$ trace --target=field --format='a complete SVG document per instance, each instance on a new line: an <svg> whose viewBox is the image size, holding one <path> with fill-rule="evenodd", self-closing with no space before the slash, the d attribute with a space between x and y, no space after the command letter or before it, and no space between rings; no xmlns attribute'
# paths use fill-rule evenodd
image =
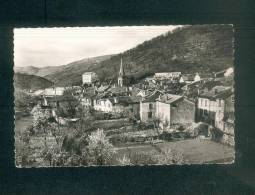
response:
<svg viewBox="0 0 255 195"><path fill-rule="evenodd" d="M143 145L133 145L126 147L119 147L117 150L117 154L120 158L125 155L128 156L132 156L133 154L138 155L159 155L161 150L169 149L169 148L179 152L183 154L183 159L184 157L185 164L191 164L214 163L231 163L234 159L235 151L234 153L234 148L217 143L210 140L198 139L188 139L190 140L185 140L173 142L165 142L152 145L151 144Z"/></svg>

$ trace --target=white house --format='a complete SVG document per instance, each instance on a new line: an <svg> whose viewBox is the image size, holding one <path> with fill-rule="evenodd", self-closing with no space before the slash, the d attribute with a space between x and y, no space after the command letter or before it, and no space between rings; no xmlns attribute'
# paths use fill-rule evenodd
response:
<svg viewBox="0 0 255 195"><path fill-rule="evenodd" d="M228 68L224 74L225 77L227 77L233 74L234 73L234 69L235 68L231 67L229 68Z"/></svg>
<svg viewBox="0 0 255 195"><path fill-rule="evenodd" d="M161 73L155 73L154 78L154 79L159 80L163 80L168 79L170 80L178 78L181 76L181 72L163 72Z"/></svg>
<svg viewBox="0 0 255 195"><path fill-rule="evenodd" d="M216 113L220 113L224 112L224 104L225 102L223 98L231 92L231 88L229 87L219 86L215 86L209 91L203 92L203 93L199 95L197 104L198 114L199 120L204 121L214 126L217 119L216 118Z"/></svg>
<svg viewBox="0 0 255 195"><path fill-rule="evenodd" d="M84 74L83 72L82 79L82 83L84 84L88 84L90 85L98 81L99 80L97 74L93 72L85 72Z"/></svg>
<svg viewBox="0 0 255 195"><path fill-rule="evenodd" d="M104 112L109 113L119 113L130 112L134 114L134 116L139 116L139 108L140 110L139 103L139 99L135 97L129 96L120 96L116 97L110 97L98 98L94 99L94 101L93 105L95 110Z"/></svg>
<svg viewBox="0 0 255 195"><path fill-rule="evenodd" d="M48 97L53 96L61 96L63 95L65 90L67 90L63 87L52 87L50 88L46 88L43 93L44 96L50 96Z"/></svg>

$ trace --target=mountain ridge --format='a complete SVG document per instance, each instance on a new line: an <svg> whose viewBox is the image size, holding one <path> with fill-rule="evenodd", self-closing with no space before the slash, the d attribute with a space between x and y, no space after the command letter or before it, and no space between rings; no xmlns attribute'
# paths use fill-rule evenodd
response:
<svg viewBox="0 0 255 195"><path fill-rule="evenodd" d="M53 82L58 86L79 85L83 82L81 76L84 72L96 72L101 80L104 81L116 80L119 70L121 57L123 60L123 67L124 65L126 75L133 78L133 80L138 80L156 72L162 72L179 71L183 73L196 73L194 72L209 73L216 72L233 66L234 62L233 47L233 25L193 25L180 27L149 40L142 43L133 48L118 54L95 57L89 62L84 59L62 66L57 70L49 71L49 74L43 74L43 77Z"/></svg>
<svg viewBox="0 0 255 195"><path fill-rule="evenodd" d="M53 83L45 78L34 75L30 75L21 73L15 73L14 76L14 86L16 91L16 89L25 90L35 90L42 89L53 86Z"/></svg>

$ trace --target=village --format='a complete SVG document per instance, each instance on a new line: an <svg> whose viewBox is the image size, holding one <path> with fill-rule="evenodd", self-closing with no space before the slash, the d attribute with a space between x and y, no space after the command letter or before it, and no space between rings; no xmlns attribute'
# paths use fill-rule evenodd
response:
<svg viewBox="0 0 255 195"><path fill-rule="evenodd" d="M161 72L145 78L141 81L131 85L128 77L125 73L125 66L121 58L117 82L102 83L95 72L85 72L82 76L82 86L58 87L54 86L50 88L30 92L36 100L32 112L36 108L47 112L50 123L56 125L44 139L44 146L55 148L54 144L62 142L61 149L72 131L81 132L89 134L103 128L103 134L115 149L115 160L109 164L117 164L117 160L121 164L172 164L226 162L234 160L234 102L233 77L233 68L210 74L199 73L191 74L183 74L179 72ZM38 140L29 139L29 146L33 141L38 145ZM79 139L82 134L78 133L75 137ZM83 150L81 144L78 151ZM60 140L54 142L54 137ZM196 157L202 154L202 159ZM37 161L34 155L33 163ZM50 162L53 157L51 153Z"/></svg>

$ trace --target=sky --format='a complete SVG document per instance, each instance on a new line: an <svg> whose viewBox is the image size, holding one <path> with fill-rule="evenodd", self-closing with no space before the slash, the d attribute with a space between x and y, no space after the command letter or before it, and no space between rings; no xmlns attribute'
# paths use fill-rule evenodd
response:
<svg viewBox="0 0 255 195"><path fill-rule="evenodd" d="M138 26L108 27L91 27L57 28L14 28L14 64L18 67L32 66L39 67L64 65L85 58L111 54L117 54L132 48L141 43L152 38L165 33L174 29L179 26L168 25L170 26Z"/></svg>

